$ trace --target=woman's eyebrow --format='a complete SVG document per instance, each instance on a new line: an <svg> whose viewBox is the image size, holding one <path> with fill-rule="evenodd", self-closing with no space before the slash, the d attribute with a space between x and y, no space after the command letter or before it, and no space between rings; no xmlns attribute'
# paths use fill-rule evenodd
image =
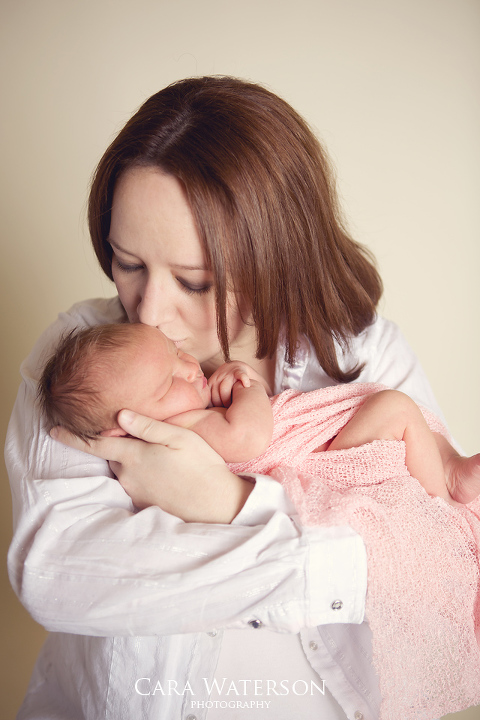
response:
<svg viewBox="0 0 480 720"><path fill-rule="evenodd" d="M176 270L195 271L208 271L207 267L203 265L195 265L175 264L171 264L170 267ZM134 256L134 254L124 249L116 242L112 238L108 237L107 240L108 243L117 250L125 254Z"/></svg>
<svg viewBox="0 0 480 720"><path fill-rule="evenodd" d="M208 268L202 265L199 266L193 265L171 264L170 267L174 269L181 270L197 270L206 271L209 269Z"/></svg>
<svg viewBox="0 0 480 720"><path fill-rule="evenodd" d="M134 254L122 248L119 244L115 242L112 238L108 237L107 242L113 247L121 252L125 254L131 255L133 256Z"/></svg>

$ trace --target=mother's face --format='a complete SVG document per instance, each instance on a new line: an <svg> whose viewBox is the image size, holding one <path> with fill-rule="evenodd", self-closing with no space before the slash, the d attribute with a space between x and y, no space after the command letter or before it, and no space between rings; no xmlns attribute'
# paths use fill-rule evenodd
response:
<svg viewBox="0 0 480 720"><path fill-rule="evenodd" d="M151 167L136 167L125 172L118 181L114 194L109 241L113 250L112 267L113 277L121 301L131 322L139 322L156 327L185 351L213 368L224 362L217 336L213 274L207 266L193 217L182 185L177 179ZM242 322L233 297L227 315L233 358L236 341L244 344L244 334L253 330Z"/></svg>

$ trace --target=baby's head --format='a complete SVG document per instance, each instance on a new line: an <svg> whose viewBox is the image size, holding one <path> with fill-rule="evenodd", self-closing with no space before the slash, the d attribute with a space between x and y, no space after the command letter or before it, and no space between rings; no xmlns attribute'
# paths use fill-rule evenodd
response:
<svg viewBox="0 0 480 720"><path fill-rule="evenodd" d="M49 426L60 425L87 441L101 435L125 435L116 420L119 410L126 408L158 420L165 420L184 411L208 407L210 400L210 390L199 364L194 358L178 349L173 342L155 328L140 324L103 325L72 332L65 336L45 366L39 385L38 396Z"/></svg>

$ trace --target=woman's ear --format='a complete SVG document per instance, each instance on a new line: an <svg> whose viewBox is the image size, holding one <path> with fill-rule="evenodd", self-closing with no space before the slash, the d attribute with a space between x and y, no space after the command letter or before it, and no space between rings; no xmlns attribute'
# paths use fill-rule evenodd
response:
<svg viewBox="0 0 480 720"><path fill-rule="evenodd" d="M118 426L117 428L113 428L108 430L102 431L100 434L101 437L115 437L126 436L128 433Z"/></svg>

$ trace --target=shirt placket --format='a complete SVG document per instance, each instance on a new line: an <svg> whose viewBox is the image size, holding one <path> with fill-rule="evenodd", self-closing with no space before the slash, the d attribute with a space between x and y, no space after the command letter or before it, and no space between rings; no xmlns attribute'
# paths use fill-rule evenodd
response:
<svg viewBox="0 0 480 720"><path fill-rule="evenodd" d="M213 628L206 632L200 633L196 636L189 665L188 679L195 693L184 697L181 716L182 720L206 720L208 716L210 697L209 689L212 685L220 653L223 634L221 629Z"/></svg>
<svg viewBox="0 0 480 720"><path fill-rule="evenodd" d="M304 340L299 347L296 354L295 362L292 364L285 362L285 348L283 345L279 346L276 363L275 392L277 394L287 389L299 390L308 364L309 350Z"/></svg>

